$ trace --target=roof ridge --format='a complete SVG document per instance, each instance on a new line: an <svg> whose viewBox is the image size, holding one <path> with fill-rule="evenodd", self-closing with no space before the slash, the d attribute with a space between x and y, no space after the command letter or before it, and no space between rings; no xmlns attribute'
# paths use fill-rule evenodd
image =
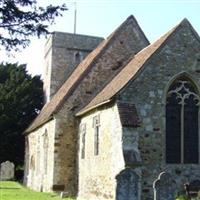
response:
<svg viewBox="0 0 200 200"><path fill-rule="evenodd" d="M189 26L192 32L196 38L196 39L200 41L200 36L199 35L194 28L190 22L187 18L185 18L182 20L182 24L183 23Z"/></svg>
<svg viewBox="0 0 200 200"><path fill-rule="evenodd" d="M135 25L135 21L133 16L129 16L109 37L101 42L91 53L87 55L83 61L76 67L68 78L52 98L49 103L45 105L37 117L33 122L26 130L25 132L29 132L36 129L36 128L40 126L52 118L53 114L54 114L59 111L60 107L64 104L63 103L71 94L80 83L86 74L90 73L89 72L92 68L93 64L103 53L110 45L110 43L114 40L116 35L120 34L124 29L124 27L132 21Z"/></svg>
<svg viewBox="0 0 200 200"><path fill-rule="evenodd" d="M146 40L147 43L150 43L143 31L138 23L136 19L133 15L129 15L131 16L127 17L127 19L116 29L105 39L108 39L113 36L113 34L120 30L121 28L132 21L139 29L139 30L142 34L143 35L145 40Z"/></svg>
<svg viewBox="0 0 200 200"><path fill-rule="evenodd" d="M93 58L91 62L86 69L82 73L78 78L76 82L71 86L73 87L78 81L83 79L88 72L89 71L90 71L92 65L101 55L107 48L110 44L115 38L116 35L122 31L123 31L123 27L129 24L132 19L133 21L137 23L136 19L132 16L134 15L130 15L123 23L110 34L110 36L101 42L100 43L94 50L96 50L102 43L103 48L101 48L98 54ZM62 102L66 100L66 98L64 97L59 105L56 106L55 111L56 113L59 110L62 105ZM88 58L90 54L88 54L84 59L74 70L75 71L82 62ZM73 91L76 87L72 88L69 89ZM73 74L72 72L71 75L70 74L69 79L72 74L73 76ZM64 82L67 82L68 78L67 80ZM62 87L65 83L61 86ZM56 94L58 92L57 90ZM67 95L66 93L65 97Z"/></svg>
<svg viewBox="0 0 200 200"><path fill-rule="evenodd" d="M158 39L153 43L144 48L136 54L130 62L104 87L87 105L76 114L76 116L80 116L93 109L99 106L104 104L104 102L106 103L110 102L113 97L128 84L128 83L142 68L156 52L162 49L162 48L166 43L185 23L190 24L188 20L185 18L179 23ZM119 76L120 77L123 72L127 70L127 68L135 61L137 65L138 65L134 72L133 68L132 71L132 75L129 74L130 78L127 81L123 80L125 83L121 85L123 87L121 87L116 91L114 93L114 90L111 91L113 94L109 96L110 97L105 99L102 101L96 102L96 104L95 105L95 100L97 100L100 95L105 92L105 91L109 86L113 88L115 88L110 85L117 80ZM151 50L151 51L147 53L145 59L143 63L141 63L137 60L139 56L140 56L146 53L147 50ZM117 83L113 84L114 85Z"/></svg>

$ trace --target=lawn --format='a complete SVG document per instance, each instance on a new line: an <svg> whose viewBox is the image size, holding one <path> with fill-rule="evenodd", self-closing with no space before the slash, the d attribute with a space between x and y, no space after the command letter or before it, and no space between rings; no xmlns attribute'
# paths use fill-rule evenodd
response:
<svg viewBox="0 0 200 200"><path fill-rule="evenodd" d="M24 187L18 183L17 182L7 181L0 181L0 200L61 200L61 198L57 195L53 193L45 193L35 192L31 190ZM72 200L74 199L68 198L64 198L64 200Z"/></svg>

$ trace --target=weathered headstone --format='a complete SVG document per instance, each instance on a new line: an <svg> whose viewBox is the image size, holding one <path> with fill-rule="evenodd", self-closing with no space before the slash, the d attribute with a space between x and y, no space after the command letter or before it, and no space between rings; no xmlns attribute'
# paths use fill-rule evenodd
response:
<svg viewBox="0 0 200 200"><path fill-rule="evenodd" d="M116 177L117 181L116 198L116 200L138 200L139 198L139 180L139 176L131 169L126 169L123 171Z"/></svg>
<svg viewBox="0 0 200 200"><path fill-rule="evenodd" d="M153 184L154 192L154 200L173 200L175 199L176 191L176 182L172 179L171 175L165 172L163 172L157 177L159 178L155 180Z"/></svg>
<svg viewBox="0 0 200 200"><path fill-rule="evenodd" d="M14 179L14 169L15 167L13 163L9 161L7 161L2 163L1 162L0 171L0 180L6 181L4 180L10 180Z"/></svg>
<svg viewBox="0 0 200 200"><path fill-rule="evenodd" d="M194 180L189 183L184 184L186 192L187 193L192 197L195 197L199 194L200 190L200 180L196 179L197 180Z"/></svg>

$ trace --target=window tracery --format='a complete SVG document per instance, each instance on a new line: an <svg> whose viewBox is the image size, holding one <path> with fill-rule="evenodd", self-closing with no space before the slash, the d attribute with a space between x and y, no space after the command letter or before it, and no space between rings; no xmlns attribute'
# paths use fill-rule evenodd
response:
<svg viewBox="0 0 200 200"><path fill-rule="evenodd" d="M166 106L166 163L198 163L199 159L199 147L198 142L199 138L198 123L198 114L200 99L196 89L190 80L184 77L178 79L172 84L167 93Z"/></svg>

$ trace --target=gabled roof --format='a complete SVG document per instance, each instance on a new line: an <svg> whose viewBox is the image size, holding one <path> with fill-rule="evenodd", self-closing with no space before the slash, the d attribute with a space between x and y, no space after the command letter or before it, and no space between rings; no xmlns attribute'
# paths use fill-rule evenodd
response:
<svg viewBox="0 0 200 200"><path fill-rule="evenodd" d="M127 18L125 22L111 34L108 38L104 40L98 45L96 49L91 52L74 70L67 80L53 97L50 102L46 104L43 108L40 113L30 126L29 126L25 132L27 133L32 131L53 118L53 114L57 113L60 108L66 100L73 92L83 79L89 72L95 62L112 43L112 42L117 34L122 30L130 23L138 24L137 23L137 22L133 16L131 14L131 16ZM148 42L148 41L144 35L144 39ZM142 32L141 28L140 31Z"/></svg>
<svg viewBox="0 0 200 200"><path fill-rule="evenodd" d="M105 86L90 102L90 103L77 113L76 116L80 116L97 107L107 103L111 101L118 92L125 87L128 82L133 79L140 70L142 70L145 65L152 56L164 46L171 36L177 32L182 26L189 26L191 29L195 34L196 36L196 33L192 27L187 19L184 19L183 21L168 32L155 42L152 44L148 46L135 55L133 59L120 71L120 73L115 76L110 82L110 83Z"/></svg>

